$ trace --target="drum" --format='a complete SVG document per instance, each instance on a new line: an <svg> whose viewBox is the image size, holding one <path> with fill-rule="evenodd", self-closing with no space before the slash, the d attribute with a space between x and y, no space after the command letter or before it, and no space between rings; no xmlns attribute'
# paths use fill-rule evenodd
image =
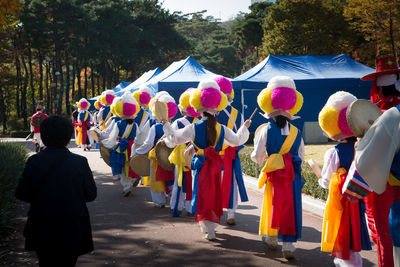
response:
<svg viewBox="0 0 400 267"><path fill-rule="evenodd" d="M100 154L104 161L108 166L112 166L110 164L110 155L114 148L113 149L109 149L104 146L100 144Z"/></svg>
<svg viewBox="0 0 400 267"><path fill-rule="evenodd" d="M92 137L94 141L99 142L99 137L98 133L94 130L96 128L91 127L93 128L89 129L89 131L88 131L91 136Z"/></svg>
<svg viewBox="0 0 400 267"><path fill-rule="evenodd" d="M155 110L156 116L160 119L166 121L168 120L168 108L166 103L161 102L157 100L156 100L154 108Z"/></svg>
<svg viewBox="0 0 400 267"><path fill-rule="evenodd" d="M346 115L347 120L349 127L356 137L363 137L364 135L377 118L383 113L375 104L368 100L363 99L359 99L350 104L347 110Z"/></svg>
<svg viewBox="0 0 400 267"><path fill-rule="evenodd" d="M150 161L148 158L148 153L146 154L137 154L132 157L130 162L130 166L133 171L140 176L150 176Z"/></svg>
<svg viewBox="0 0 400 267"><path fill-rule="evenodd" d="M158 141L155 147L155 152L157 161L160 166L166 170L174 170L174 166L176 165L170 163L168 159L173 150L173 148L169 148L165 143L165 141L161 139L161 140Z"/></svg>

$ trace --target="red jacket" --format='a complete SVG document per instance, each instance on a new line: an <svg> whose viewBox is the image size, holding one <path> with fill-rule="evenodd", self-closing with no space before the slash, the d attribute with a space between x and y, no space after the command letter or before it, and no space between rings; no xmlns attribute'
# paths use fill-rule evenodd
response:
<svg viewBox="0 0 400 267"><path fill-rule="evenodd" d="M38 111L32 116L31 121L31 125L32 125L34 130L32 131L35 133L40 133L40 122L44 120L44 119L48 116L40 111Z"/></svg>

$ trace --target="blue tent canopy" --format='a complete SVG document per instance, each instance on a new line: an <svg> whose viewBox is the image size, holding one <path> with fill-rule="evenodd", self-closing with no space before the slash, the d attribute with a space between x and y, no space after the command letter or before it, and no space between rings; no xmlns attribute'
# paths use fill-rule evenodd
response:
<svg viewBox="0 0 400 267"><path fill-rule="evenodd" d="M140 86L150 80L155 77L163 71L161 69L157 67L157 68L146 72L141 75L138 79L131 83L121 91L120 91L115 95L120 96L122 95L126 92L132 93L140 88Z"/></svg>
<svg viewBox="0 0 400 267"><path fill-rule="evenodd" d="M188 88L193 87L197 87L198 83L203 79L212 78L219 75L206 69L193 58L190 56L185 59L178 61L174 62L161 73L153 79L145 84L155 92L162 91L166 91L178 102L180 95Z"/></svg>
<svg viewBox="0 0 400 267"><path fill-rule="evenodd" d="M358 98L364 98L368 99L371 86L371 82L360 81L360 78L369 73L375 72L373 69L356 61L344 54L338 55L310 56L269 56L253 68L233 79L236 91L241 94L237 96L243 104L243 111L246 119L257 106L257 96L261 90L265 88L272 77L282 75L291 77L295 82L297 90L303 94L304 102L302 109L298 114L302 118L293 122L302 129L304 121L317 121L319 112L327 100L329 96L338 91L342 90L353 94ZM257 114L254 118L251 130L253 130L265 120L261 115Z"/></svg>

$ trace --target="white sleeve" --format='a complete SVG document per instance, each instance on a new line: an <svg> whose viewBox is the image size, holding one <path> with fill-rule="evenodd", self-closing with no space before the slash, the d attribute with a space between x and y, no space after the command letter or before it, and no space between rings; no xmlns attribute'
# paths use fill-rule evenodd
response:
<svg viewBox="0 0 400 267"><path fill-rule="evenodd" d="M331 178L334 173L337 172L340 163L338 154L335 148L334 147L329 149L325 152L324 159L324 164L321 173L322 176L318 181L321 187L328 189Z"/></svg>
<svg viewBox="0 0 400 267"><path fill-rule="evenodd" d="M115 120L109 120L111 121L107 127L102 131L99 132L100 137L105 138L107 138L113 129L115 124Z"/></svg>
<svg viewBox="0 0 400 267"><path fill-rule="evenodd" d="M103 109L100 109L98 113L97 114L96 121L99 123L103 122L102 121L102 117Z"/></svg>
<svg viewBox="0 0 400 267"><path fill-rule="evenodd" d="M224 138L225 143L233 147L242 145L248 140L249 136L249 132L247 127L243 125L244 126L241 126L237 132L238 133L235 133L224 125L221 126L224 128L225 133Z"/></svg>
<svg viewBox="0 0 400 267"><path fill-rule="evenodd" d="M151 127L150 126L150 122L151 121L147 120L143 127L139 127L138 133L135 138L134 142L138 145L143 145L147 137Z"/></svg>
<svg viewBox="0 0 400 267"><path fill-rule="evenodd" d="M119 132L119 130L116 123L113 126L112 130L108 138L101 141L103 145L107 148L111 149L117 144L117 140Z"/></svg>
<svg viewBox="0 0 400 267"><path fill-rule="evenodd" d="M169 123L165 123L163 127L165 133L167 138L168 146L173 145L171 144L177 145L184 144L190 141L193 141L195 136L194 128L193 124L187 126L181 129L175 130L173 129Z"/></svg>
<svg viewBox="0 0 400 267"><path fill-rule="evenodd" d="M261 167L263 163L266 155L267 155L266 147L267 141L267 136L268 130L267 126L264 126L260 131L258 135L254 137L254 149L252 153L251 154L251 159L255 162Z"/></svg>
<svg viewBox="0 0 400 267"><path fill-rule="evenodd" d="M301 138L301 143L298 150L298 156L302 159L300 160L304 161L305 153L305 148L303 138Z"/></svg>
<svg viewBox="0 0 400 267"><path fill-rule="evenodd" d="M239 127L241 127L244 123L244 117L242 113L240 114L241 118L241 119Z"/></svg>
<svg viewBox="0 0 400 267"><path fill-rule="evenodd" d="M138 148L136 150L136 154L145 154L149 152L153 147L154 146L154 142L156 134L154 124L150 129L147 137L143 144Z"/></svg>

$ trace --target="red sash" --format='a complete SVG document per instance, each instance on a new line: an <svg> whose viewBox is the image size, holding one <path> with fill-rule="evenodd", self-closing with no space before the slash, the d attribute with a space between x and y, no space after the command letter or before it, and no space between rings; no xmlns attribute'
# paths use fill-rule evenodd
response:
<svg viewBox="0 0 400 267"><path fill-rule="evenodd" d="M185 171L185 182L186 188L185 186L186 192L186 200L191 200L192 198L192 176L191 171L187 171L186 173Z"/></svg>
<svg viewBox="0 0 400 267"><path fill-rule="evenodd" d="M198 189L196 210L195 221L201 221L206 220L218 223L220 222L220 218L223 214L221 195L221 171L223 164L223 162L219 154L212 147L208 147L204 149L204 152L206 160L200 171L198 179Z"/></svg>
<svg viewBox="0 0 400 267"><path fill-rule="evenodd" d="M77 122L77 127L81 127L82 131L82 144L86 144L87 135L87 131L90 126L90 122L86 121Z"/></svg>
<svg viewBox="0 0 400 267"><path fill-rule="evenodd" d="M350 259L350 250L357 252L361 251L361 235L359 206L359 202L351 203L346 197L342 197L341 201L342 203L343 211L337 237L332 252L332 256L346 260ZM347 173L345 173L340 175L342 180L339 186L341 192L344 183L346 179Z"/></svg>
<svg viewBox="0 0 400 267"><path fill-rule="evenodd" d="M229 208L229 204L232 182L232 174L233 160L235 159L237 147L227 147L224 151L223 163L224 165L224 171L222 181L222 204L223 208Z"/></svg>
<svg viewBox="0 0 400 267"><path fill-rule="evenodd" d="M279 235L289 235L296 236L296 225L294 204L293 195L293 188L294 172L292 160L292 155L289 153L282 155L284 161L285 167L284 169L280 169L272 172L267 173L267 178L273 185L272 209L271 222L271 228L279 229Z"/></svg>

